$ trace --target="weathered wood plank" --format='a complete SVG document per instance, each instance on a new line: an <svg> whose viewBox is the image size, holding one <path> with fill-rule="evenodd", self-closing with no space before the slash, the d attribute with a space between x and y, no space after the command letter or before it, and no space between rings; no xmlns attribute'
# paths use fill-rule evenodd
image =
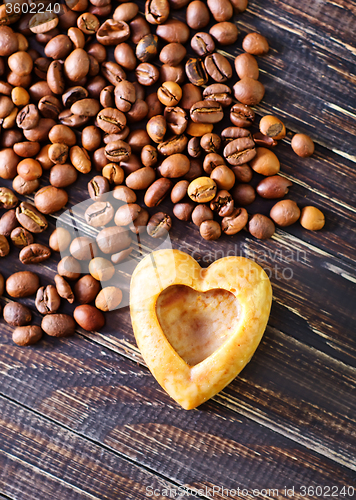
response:
<svg viewBox="0 0 356 500"><path fill-rule="evenodd" d="M10 497L23 500L46 500L50 498L55 500L74 499L96 500L103 499L120 499L127 500L146 499L149 488L160 490L164 487L174 488L178 485L163 480L150 472L131 463L109 450L77 435L12 402L0 397L1 416L0 421L0 431L2 452L0 456L1 469L0 476L0 490ZM158 498L163 500L164 495L158 494ZM187 498L194 498L188 493Z"/></svg>

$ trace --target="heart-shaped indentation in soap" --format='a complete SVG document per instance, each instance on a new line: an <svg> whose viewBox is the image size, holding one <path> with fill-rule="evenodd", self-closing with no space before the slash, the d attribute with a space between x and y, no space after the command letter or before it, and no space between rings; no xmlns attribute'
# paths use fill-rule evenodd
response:
<svg viewBox="0 0 356 500"><path fill-rule="evenodd" d="M219 289L214 289L204 292L200 292L184 285L172 285L161 292L156 303L156 312L158 320L167 339L178 354L188 365L193 366L199 363L208 357L220 347L235 331L239 320L239 307L238 302L234 295L227 290Z"/></svg>

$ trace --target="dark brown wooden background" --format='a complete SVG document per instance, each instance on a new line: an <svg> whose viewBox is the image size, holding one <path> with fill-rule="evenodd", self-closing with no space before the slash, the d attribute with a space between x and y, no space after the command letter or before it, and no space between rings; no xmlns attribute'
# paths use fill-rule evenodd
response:
<svg viewBox="0 0 356 500"><path fill-rule="evenodd" d="M46 338L33 348L19 348L11 342L11 329L1 320L0 378L0 498L17 500L128 499L149 498L149 486L162 492L154 498L163 498L163 488L209 488L198 497L212 499L211 487L224 487L213 498L234 498L226 489L248 489L235 498L254 499L253 489L278 489L278 498L289 498L283 489L295 487L294 499L318 497L311 491L305 498L301 487L334 486L334 490L323 490L319 498L355 498L340 488L356 485L356 255L356 142L355 43L356 3L352 0L251 0L247 12L236 18L241 34L229 57L241 53L241 42L245 33L258 30L268 38L271 48L269 55L258 60L267 95L256 111L259 116L272 112L284 120L290 133L277 147L283 174L294 182L290 195L301 207L311 203L326 213L326 228L316 233L304 231L299 224L277 231L273 239L262 243L244 233L207 243L200 238L196 227L175 221L171 236L174 247L191 253L205 265L230 251L256 259L271 275L274 301L267 331L252 361L224 391L196 410L187 412L179 408L155 382L138 352L132 332L128 308L108 314L106 328L92 335L81 330L71 339ZM295 131L309 133L316 143L315 155L307 159L298 158L290 149L290 138ZM46 265L29 267L40 274L42 284L52 283L58 258L54 256ZM86 199L87 175L69 189L71 204ZM0 261L1 272L6 276L22 268L13 249L11 257ZM256 202L248 210L267 212L271 204ZM143 242L145 252L154 245L148 240ZM273 491L259 498L277 498ZM24 301L35 311L33 298ZM49 241L46 233L38 241ZM171 212L169 201L164 206Z"/></svg>

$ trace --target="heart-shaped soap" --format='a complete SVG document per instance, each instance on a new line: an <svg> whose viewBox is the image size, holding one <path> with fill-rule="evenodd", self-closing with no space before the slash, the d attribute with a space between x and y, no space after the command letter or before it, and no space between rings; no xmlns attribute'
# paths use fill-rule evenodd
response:
<svg viewBox="0 0 356 500"><path fill-rule="evenodd" d="M158 382L174 400L186 409L194 408L215 395L234 379L250 360L264 333L270 313L272 294L270 281L261 267L251 260L241 257L228 257L217 260L206 269L202 268L190 255L178 250L159 250L150 254L139 263L132 276L130 291L130 309L133 328L138 346L150 370Z"/></svg>

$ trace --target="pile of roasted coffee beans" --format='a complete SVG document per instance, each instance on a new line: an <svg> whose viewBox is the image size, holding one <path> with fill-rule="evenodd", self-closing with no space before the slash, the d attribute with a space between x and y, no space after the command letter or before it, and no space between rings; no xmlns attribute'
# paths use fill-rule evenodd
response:
<svg viewBox="0 0 356 500"><path fill-rule="evenodd" d="M76 323L90 332L100 329L105 323L104 312L117 308L122 300L122 290L110 284L102 289L100 283L109 281L115 273L115 265L126 259L132 250L130 234L145 231L155 239L164 236L173 224L170 215L160 211L150 216L149 211L170 195L174 216L183 221L192 220L205 240L216 240L222 233L233 235L246 228L256 238L265 239L274 235L275 224L285 227L299 220L304 228L316 230L324 226L324 215L316 207L304 207L301 214L296 203L289 199L278 201L267 216L262 214L249 215L245 207L255 200L256 194L267 199L284 198L292 182L279 175L280 163L272 149L286 134L285 125L275 116L263 116L257 133L252 135L249 130L255 119L254 107L264 98L265 88L259 80L259 68L255 57L267 54L270 48L265 37L257 33L249 33L242 41L243 52L235 58L234 69L224 54L225 47L236 42L239 32L233 16L247 9L247 0L146 0L144 16L135 2L100 0L66 0L57 14L48 0L42 0L46 13L26 14L27 0L19 0L17 11L12 3L0 6L0 178L12 180L12 189L0 186L0 207L6 210L0 220L0 257L7 257L11 244L19 250L21 264L39 264L49 258L52 252L63 252L53 284L41 288L38 276L29 270L15 273L5 281L0 274L0 296L5 291L13 299L36 295L35 306L43 316L42 326L31 325L31 311L24 305L15 301L7 303L3 312L5 321L14 327L13 341L20 345L29 345L39 340L43 332L55 337L74 334ZM68 201L67 187L76 182L79 173L89 175L88 192L93 202L83 216L88 225L99 230L96 239L86 236L73 238L65 228L57 228L50 236L48 246L34 241L36 235L48 230L47 216L63 209ZM300 157L313 154L314 146L309 136L298 134L293 137L292 148ZM59 313L61 298L77 305L72 316ZM254 172L264 175L256 189L249 184ZM39 188L44 171L49 171L48 184ZM175 18L175 9L185 13L186 23ZM34 193L34 205L20 198ZM221 128L223 117L230 119L231 126ZM87 271L83 277L83 261Z"/></svg>

